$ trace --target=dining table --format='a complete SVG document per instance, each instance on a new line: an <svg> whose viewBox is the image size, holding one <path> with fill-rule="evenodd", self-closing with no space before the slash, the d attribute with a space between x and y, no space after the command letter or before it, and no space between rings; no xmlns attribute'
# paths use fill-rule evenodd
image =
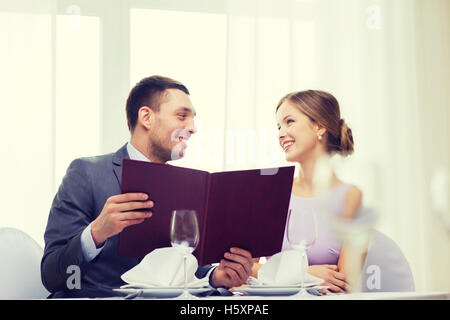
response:
<svg viewBox="0 0 450 320"><path fill-rule="evenodd" d="M406 311L416 315L417 310L422 310L431 304L433 311L443 307L444 312L448 309L450 298L450 291L422 292L359 292L339 294L334 293L322 295L311 294L299 297L294 290L284 292L280 288L272 294L267 290L259 293L249 294L245 288L240 287L232 291L222 288L212 292L204 291L197 297L193 299L181 299L175 295L166 294L161 296L148 294L143 290L130 291L127 295L88 299L61 299L65 300L80 300L88 301L86 307L95 310L110 310L117 314L125 314L129 316L131 311L138 315L150 311L163 315L165 319L250 319L291 319L292 315L298 313L302 310L314 310L319 311L325 315L342 310L354 310L353 307L368 311L373 315L378 314L382 316L387 309L391 313L395 309L405 314ZM68 307L75 307L69 302ZM352 315L358 315L354 311Z"/></svg>
<svg viewBox="0 0 450 320"><path fill-rule="evenodd" d="M300 296L296 294L298 290L294 290L291 286L284 287L270 288L260 291L254 290L252 291L245 286L231 290L228 290L220 288L214 291L208 292L206 288L204 292L192 292L197 295L194 300L198 301L219 300L239 301L250 300L314 300L318 301L335 300L450 300L450 291L435 291L431 292L423 291L401 292L363 292L341 293L333 293L321 294L317 291L308 291L307 295ZM130 300L134 299L143 300L176 300L179 298L174 294L148 294L145 289L141 290L135 289L129 291L127 295L112 297L106 299L121 299Z"/></svg>

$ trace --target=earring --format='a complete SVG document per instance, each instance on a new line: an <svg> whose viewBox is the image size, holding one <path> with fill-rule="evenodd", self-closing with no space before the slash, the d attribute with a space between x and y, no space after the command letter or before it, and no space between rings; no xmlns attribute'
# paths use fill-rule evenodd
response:
<svg viewBox="0 0 450 320"><path fill-rule="evenodd" d="M322 136L320 134L318 137L319 142L320 141L322 141Z"/></svg>

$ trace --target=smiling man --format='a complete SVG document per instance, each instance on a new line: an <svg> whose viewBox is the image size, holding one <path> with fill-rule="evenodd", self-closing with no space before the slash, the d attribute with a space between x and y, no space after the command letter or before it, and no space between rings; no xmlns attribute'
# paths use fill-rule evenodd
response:
<svg viewBox="0 0 450 320"><path fill-rule="evenodd" d="M160 77L152 77L144 80L135 87L130 94L127 104L128 125L132 135L131 140L131 144L139 150L151 161L164 163L171 160L175 160L184 156L185 149L187 146L185 142L190 136L196 132L194 121L196 113L194 108L190 100L188 90L182 85L174 82L172 86L163 91L155 92L148 101L146 90L149 81L156 80L165 81ZM150 89L150 95L154 89Z"/></svg>
<svg viewBox="0 0 450 320"><path fill-rule="evenodd" d="M194 120L196 112L190 100L188 89L179 82L162 76L153 76L141 80L131 91L127 100L126 110L128 125L131 135L130 142L126 144L115 153L94 157L77 159L71 163L53 201L45 234L45 248L41 266L42 282L55 298L72 297L104 297L113 295L112 288L117 288L124 284L120 277L124 273L138 264L138 259L121 257L117 255L118 235L125 227L141 223L146 219L151 219L153 203L147 195L139 193L120 194L122 163L123 158L164 163L184 157L187 141L196 131ZM201 278L209 274L211 286L231 287L243 284L251 273L252 259L250 252L237 248L230 248L230 252L224 253L225 258L216 269L209 265L198 268L196 275ZM74 278L79 285L75 286L70 283ZM71 270L78 271L74 275Z"/></svg>

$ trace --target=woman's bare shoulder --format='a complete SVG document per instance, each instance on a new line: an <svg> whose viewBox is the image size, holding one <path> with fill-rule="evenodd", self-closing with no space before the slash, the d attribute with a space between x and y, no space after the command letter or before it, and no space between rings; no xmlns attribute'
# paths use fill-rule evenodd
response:
<svg viewBox="0 0 450 320"><path fill-rule="evenodd" d="M344 201L344 206L343 217L351 219L355 217L356 213L361 206L362 204L362 192L359 188L355 186L351 186L349 190L347 192Z"/></svg>

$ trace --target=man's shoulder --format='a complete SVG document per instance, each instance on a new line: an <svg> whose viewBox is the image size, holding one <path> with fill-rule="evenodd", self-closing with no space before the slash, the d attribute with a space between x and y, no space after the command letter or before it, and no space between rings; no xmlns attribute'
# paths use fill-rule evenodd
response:
<svg viewBox="0 0 450 320"><path fill-rule="evenodd" d="M114 153L84 157L80 157L73 160L68 167L65 175L63 179L62 184L67 187L73 184L86 186L90 183L98 184L101 185L110 177L114 176L114 162L113 164Z"/></svg>
<svg viewBox="0 0 450 320"><path fill-rule="evenodd" d="M126 145L121 148L118 151L100 155L83 157L78 158L72 161L69 167L76 168L83 168L88 169L88 168L111 167L114 162L119 162L116 164L121 164L121 160L125 157L127 157L126 150Z"/></svg>
<svg viewBox="0 0 450 320"><path fill-rule="evenodd" d="M85 168L96 167L108 165L112 163L112 159L115 153L107 153L109 154L98 155L96 156L82 157L74 159L70 165L70 167L74 167L76 168L80 167Z"/></svg>

